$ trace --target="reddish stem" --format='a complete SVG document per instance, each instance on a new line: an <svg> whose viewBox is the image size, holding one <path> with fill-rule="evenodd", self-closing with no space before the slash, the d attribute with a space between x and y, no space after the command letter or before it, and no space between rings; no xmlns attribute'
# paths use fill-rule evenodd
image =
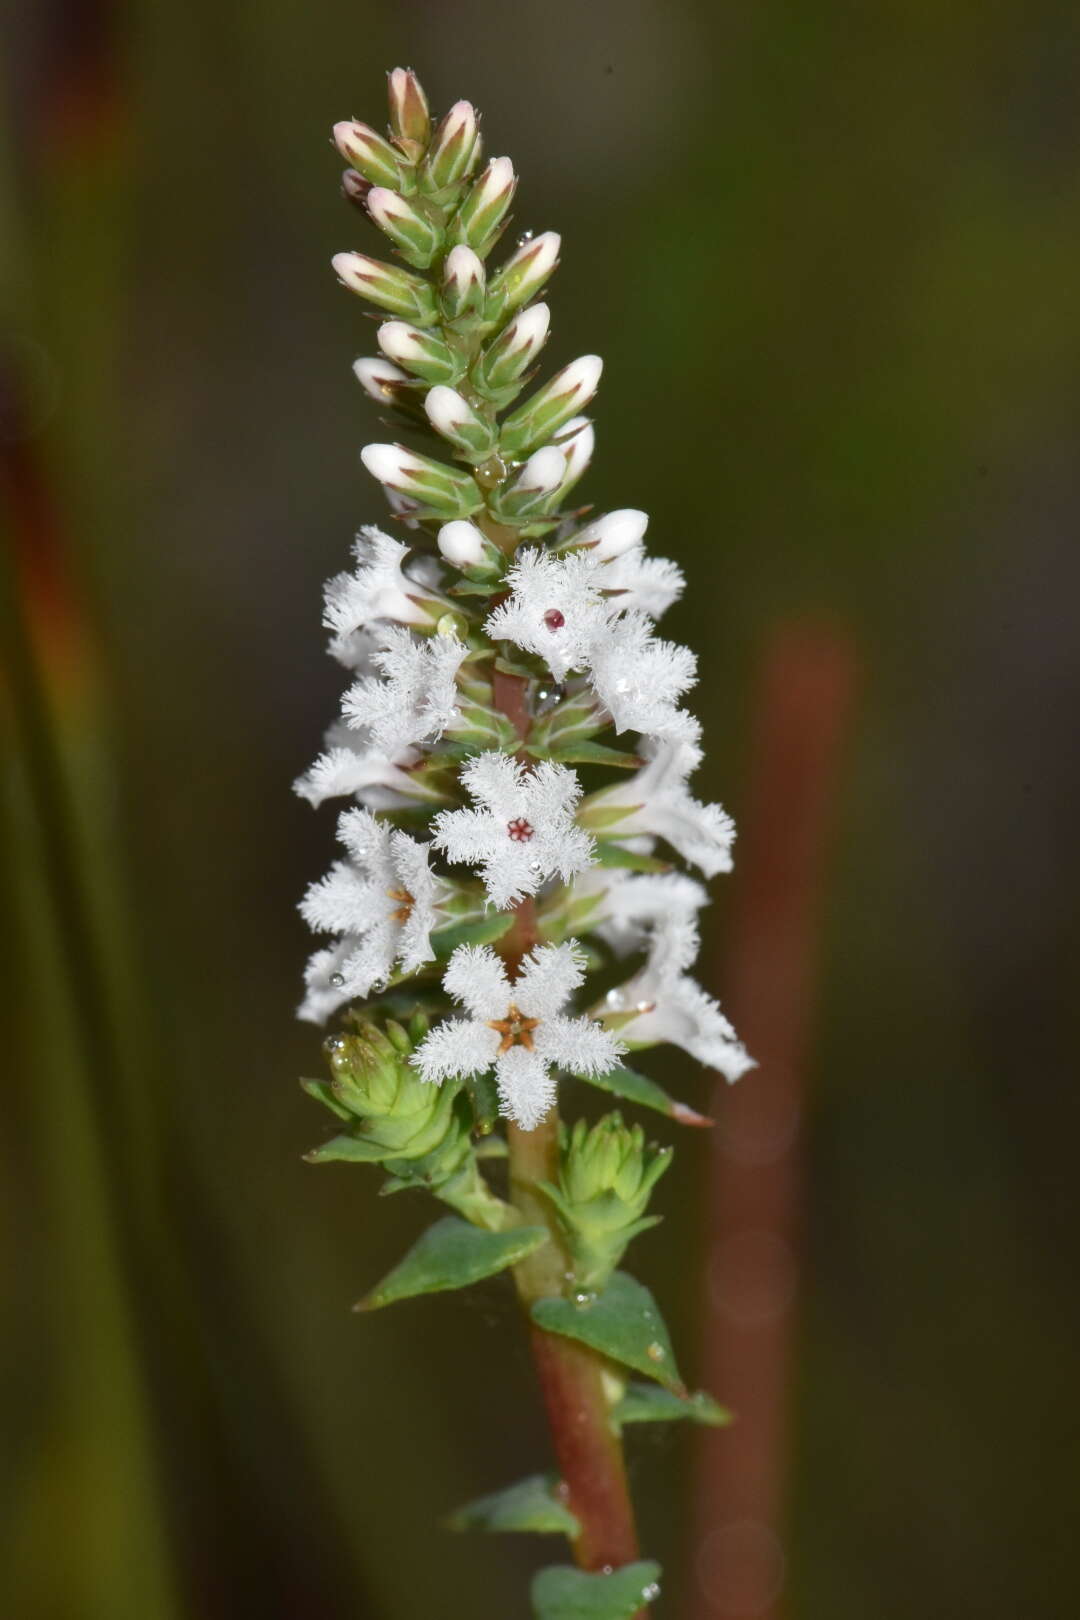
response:
<svg viewBox="0 0 1080 1620"><path fill-rule="evenodd" d="M530 1325L531 1344L566 1499L581 1528L573 1544L576 1564L589 1571L617 1568L638 1558L638 1543L620 1439L611 1422L609 1403L603 1386L603 1360L581 1344ZM547 1225L552 1239L515 1269L516 1283L526 1312L536 1299L564 1295L571 1268L547 1200L538 1190L538 1183L555 1181L558 1172L559 1120L555 1110L532 1132L508 1125L511 1196L526 1221ZM511 721L524 741L531 727L526 679L496 669L493 676L494 703ZM514 923L499 948L512 973L537 940L534 900L527 898L516 906Z"/></svg>

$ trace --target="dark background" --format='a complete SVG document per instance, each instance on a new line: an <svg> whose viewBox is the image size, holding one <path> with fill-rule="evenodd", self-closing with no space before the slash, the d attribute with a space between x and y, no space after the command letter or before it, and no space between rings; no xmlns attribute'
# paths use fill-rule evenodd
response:
<svg viewBox="0 0 1080 1620"><path fill-rule="evenodd" d="M856 651L858 693L830 806L808 1097L785 1606L792 1620L997 1620L1076 1614L1077 1030L1078 596L1076 430L1080 414L1080 18L1071 3L702 4L617 0L550 4L42 0L9 6L1 202L6 577L4 924L10 934L3 1179L4 1613L26 1620L519 1616L540 1544L454 1539L435 1524L455 1504L543 1465L547 1444L509 1291L497 1286L360 1320L347 1308L426 1222L420 1202L376 1200L374 1176L299 1161L326 1128L294 1077L319 1071L318 1033L291 1020L307 941L294 901L328 862L333 824L290 795L334 706L341 678L321 652L320 585L383 506L356 453L382 431L348 369L374 331L329 273L330 253L374 238L340 200L329 123L352 114L382 124L386 67L415 65L437 110L466 95L482 109L489 153L510 152L522 177L515 225L563 232L550 363L596 348L606 357L589 500L648 508L654 548L679 560L693 584L665 627L699 650L709 755L700 790L744 812L762 660L792 622ZM708 1141L686 1134L638 1260L698 1378ZM692 1435L631 1437L645 1545L668 1569L666 1613L689 1612ZM709 1090L688 1059L650 1066L700 1105ZM721 989L731 910L721 881L709 941Z"/></svg>

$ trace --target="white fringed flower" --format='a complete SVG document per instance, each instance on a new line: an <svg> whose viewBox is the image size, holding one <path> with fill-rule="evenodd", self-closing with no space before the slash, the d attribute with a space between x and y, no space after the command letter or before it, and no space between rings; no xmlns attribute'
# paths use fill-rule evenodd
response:
<svg viewBox="0 0 1080 1620"><path fill-rule="evenodd" d="M411 774L412 768L422 762L417 750L406 749L393 756L376 748L359 745L355 736L342 722L329 728L326 736L327 748L294 784L294 791L316 808L329 798L354 796L371 809L390 809L406 807L419 801L440 802L440 796Z"/></svg>
<svg viewBox="0 0 1080 1620"><path fill-rule="evenodd" d="M616 608L641 610L657 621L681 594L685 586L684 576L676 564L668 558L648 556L642 546L634 546L604 563L597 576L597 583L606 591L618 593L610 599Z"/></svg>
<svg viewBox="0 0 1080 1620"><path fill-rule="evenodd" d="M337 656L337 647L355 632L381 620L430 629L439 615L451 606L402 570L402 564L409 551L408 547L369 524L360 530L354 545L357 566L354 572L337 575L328 582L325 589L324 625L333 633L329 650Z"/></svg>
<svg viewBox="0 0 1080 1620"><path fill-rule="evenodd" d="M491 947L458 947L449 961L443 987L471 1016L466 1019L450 1019L436 1026L419 1046L411 1060L426 1082L440 1083L447 1078L480 1074L495 1066L502 1113L527 1130L535 1128L552 1108L556 1089L552 1064L581 1075L601 1075L616 1066L623 1045L591 1017L565 1015L565 1003L584 978L582 959L571 945L539 946L525 958L513 983Z"/></svg>
<svg viewBox="0 0 1080 1620"><path fill-rule="evenodd" d="M438 738L453 722L457 704L456 673L469 652L466 644L453 635L436 634L419 640L402 626L386 626L371 659L381 675L363 675L345 694L341 707L351 728L367 731L375 745L392 753L410 745Z"/></svg>
<svg viewBox="0 0 1080 1620"><path fill-rule="evenodd" d="M307 991L298 1016L319 1023L345 1002L365 996L388 978L396 962L404 973L412 973L433 956L429 936L439 922L438 907L448 887L429 870L428 846L381 822L366 810L350 809L339 818L338 835L350 858L336 862L327 874L308 889L299 909L312 930L341 936L332 947L318 951L310 959L305 976Z"/></svg>
<svg viewBox="0 0 1080 1620"><path fill-rule="evenodd" d="M678 1045L702 1063L721 1072L731 1082L755 1066L720 1007L685 971L698 955L699 938L693 913L677 909L657 917L651 937L649 955L644 967L625 984L607 993L601 1011L615 1020L620 1033L631 1048L667 1043Z"/></svg>
<svg viewBox="0 0 1080 1620"><path fill-rule="evenodd" d="M547 879L557 874L565 881L592 863L593 841L573 820L582 789L574 771L547 760L532 768L498 752L486 752L468 761L461 770L461 782L481 808L445 811L434 818L434 845L446 852L449 861L479 864L491 903L500 908L509 907L525 896L536 892Z"/></svg>
<svg viewBox="0 0 1080 1620"><path fill-rule="evenodd" d="M641 750L648 763L629 780L591 795L582 808L581 823L603 829L605 836L621 842L642 835L661 837L709 877L732 870L731 848L736 834L733 821L719 805L699 803L689 792L685 783L703 758L697 742L699 727L685 716L684 733L643 742Z"/></svg>
<svg viewBox="0 0 1080 1620"><path fill-rule="evenodd" d="M594 639L589 651L589 680L596 694L611 715L617 731L633 730L653 737L677 731L686 720L677 709L677 701L696 681L696 657L687 647L653 637L651 621L642 612L629 613Z"/></svg>
<svg viewBox="0 0 1080 1620"><path fill-rule="evenodd" d="M596 637L608 630L613 613L596 584L597 564L587 554L575 553L560 558L535 548L520 552L505 579L512 593L488 618L484 631L494 640L509 640L544 659L556 680L562 680L571 669L587 669Z"/></svg>
<svg viewBox="0 0 1080 1620"><path fill-rule="evenodd" d="M643 949L661 919L677 915L693 919L699 910L708 903L708 895L700 884L682 873L640 874L618 869L594 868L574 881L574 899L579 900L590 894L596 895L596 904L589 916L589 929L597 933L620 955Z"/></svg>

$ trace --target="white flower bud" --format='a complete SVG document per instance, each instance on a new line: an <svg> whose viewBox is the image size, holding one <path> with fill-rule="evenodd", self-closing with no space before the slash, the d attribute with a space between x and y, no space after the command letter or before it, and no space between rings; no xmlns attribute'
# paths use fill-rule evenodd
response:
<svg viewBox="0 0 1080 1620"><path fill-rule="evenodd" d="M359 358L354 362L353 369L355 375L367 394L380 403L385 403L392 395L392 385L408 381L406 373L387 360L380 357Z"/></svg>
<svg viewBox="0 0 1080 1620"><path fill-rule="evenodd" d="M408 475L416 470L417 458L399 445L388 443L374 443L361 448L361 459L368 472L380 482L389 485L399 485Z"/></svg>
<svg viewBox="0 0 1080 1620"><path fill-rule="evenodd" d="M515 489L520 492L531 491L547 493L558 488L563 481L566 470L566 462L562 451L552 444L537 451L527 461L515 483Z"/></svg>
<svg viewBox="0 0 1080 1620"><path fill-rule="evenodd" d="M376 336L379 347L388 358L402 365L406 366L422 352L423 336L420 330L402 321L384 322L378 329Z"/></svg>
<svg viewBox="0 0 1080 1620"><path fill-rule="evenodd" d="M561 242L559 235L554 232L546 232L538 237L525 240L501 267L492 280L490 287L489 317L496 318L528 302L551 275L557 265Z"/></svg>
<svg viewBox="0 0 1080 1620"><path fill-rule="evenodd" d="M484 537L479 529L468 520L455 520L441 526L437 539L438 550L450 562L460 568L477 567L484 561L485 554Z"/></svg>
<svg viewBox="0 0 1080 1620"><path fill-rule="evenodd" d="M448 438L453 438L459 434L461 429L475 420L475 414L462 396L454 389L444 385L436 385L429 390L424 401L424 408L430 422L439 433Z"/></svg>
<svg viewBox="0 0 1080 1620"><path fill-rule="evenodd" d="M595 433L591 421L585 417L574 417L555 436L553 441L563 452L566 457L567 466L565 482L568 486L577 482L583 475L591 461L595 446Z"/></svg>
<svg viewBox="0 0 1080 1620"><path fill-rule="evenodd" d="M635 509L618 509L603 516L589 525L575 537L574 545L592 549L597 561L607 561L619 556L641 543L647 528L649 519L645 512Z"/></svg>

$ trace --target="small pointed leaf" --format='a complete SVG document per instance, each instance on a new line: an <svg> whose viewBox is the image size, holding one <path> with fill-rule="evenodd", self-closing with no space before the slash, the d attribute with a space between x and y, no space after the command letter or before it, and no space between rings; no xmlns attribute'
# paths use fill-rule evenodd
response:
<svg viewBox="0 0 1080 1620"><path fill-rule="evenodd" d="M627 1273L615 1271L602 1292L579 1301L562 1298L544 1298L535 1302L530 1313L541 1328L579 1341L615 1361L661 1383L681 1395L686 1392L677 1370L669 1334L651 1293Z"/></svg>
<svg viewBox="0 0 1080 1620"><path fill-rule="evenodd" d="M514 1265L541 1245L548 1237L547 1229L541 1226L525 1226L502 1232L484 1231L454 1216L439 1221L422 1236L404 1258L354 1309L373 1310L397 1301L422 1294L462 1288Z"/></svg>
<svg viewBox="0 0 1080 1620"><path fill-rule="evenodd" d="M321 1102L342 1121L348 1121L353 1118L348 1109L343 1106L334 1094L331 1084L321 1079L303 1078L300 1082L302 1089L309 1095Z"/></svg>
<svg viewBox="0 0 1080 1620"><path fill-rule="evenodd" d="M335 1137L304 1155L305 1161L312 1164L341 1161L345 1162L378 1163L390 1156L385 1146L360 1137L342 1134Z"/></svg>
<svg viewBox="0 0 1080 1620"><path fill-rule="evenodd" d="M626 1100L659 1112L684 1125L702 1127L712 1126L714 1121L669 1096L656 1082L629 1069L620 1067L602 1075L582 1075L576 1076L597 1087Z"/></svg>
<svg viewBox="0 0 1080 1620"><path fill-rule="evenodd" d="M596 844L596 860L599 865L606 868L624 868L635 871L650 873L665 873L672 870L672 863L656 857L637 854L618 845L601 839Z"/></svg>
<svg viewBox="0 0 1080 1620"><path fill-rule="evenodd" d="M594 764L637 771L646 762L638 755L618 750L604 744L589 740L582 740L553 749L549 757L558 762L568 764Z"/></svg>
<svg viewBox="0 0 1080 1620"><path fill-rule="evenodd" d="M639 1561L609 1573L586 1573L570 1566L552 1566L539 1572L532 1583L532 1602L536 1620L631 1620L641 1607L653 1601L659 1594L660 1565L651 1561Z"/></svg>
<svg viewBox="0 0 1080 1620"><path fill-rule="evenodd" d="M561 1533L574 1538L580 1531L579 1522L557 1493L557 1476L537 1474L500 1491L480 1498L459 1509L446 1521L448 1529L460 1531Z"/></svg>
<svg viewBox="0 0 1080 1620"><path fill-rule="evenodd" d="M725 1426L732 1422L732 1414L706 1393L700 1391L683 1399L658 1385L634 1382L629 1384L622 1398L613 1410L612 1417L617 1424L687 1420L710 1426Z"/></svg>
<svg viewBox="0 0 1080 1620"><path fill-rule="evenodd" d="M438 958L448 958L459 945L481 945L493 943L506 933L514 921L513 913L497 913L489 917L454 924L434 932L430 937L432 946Z"/></svg>

